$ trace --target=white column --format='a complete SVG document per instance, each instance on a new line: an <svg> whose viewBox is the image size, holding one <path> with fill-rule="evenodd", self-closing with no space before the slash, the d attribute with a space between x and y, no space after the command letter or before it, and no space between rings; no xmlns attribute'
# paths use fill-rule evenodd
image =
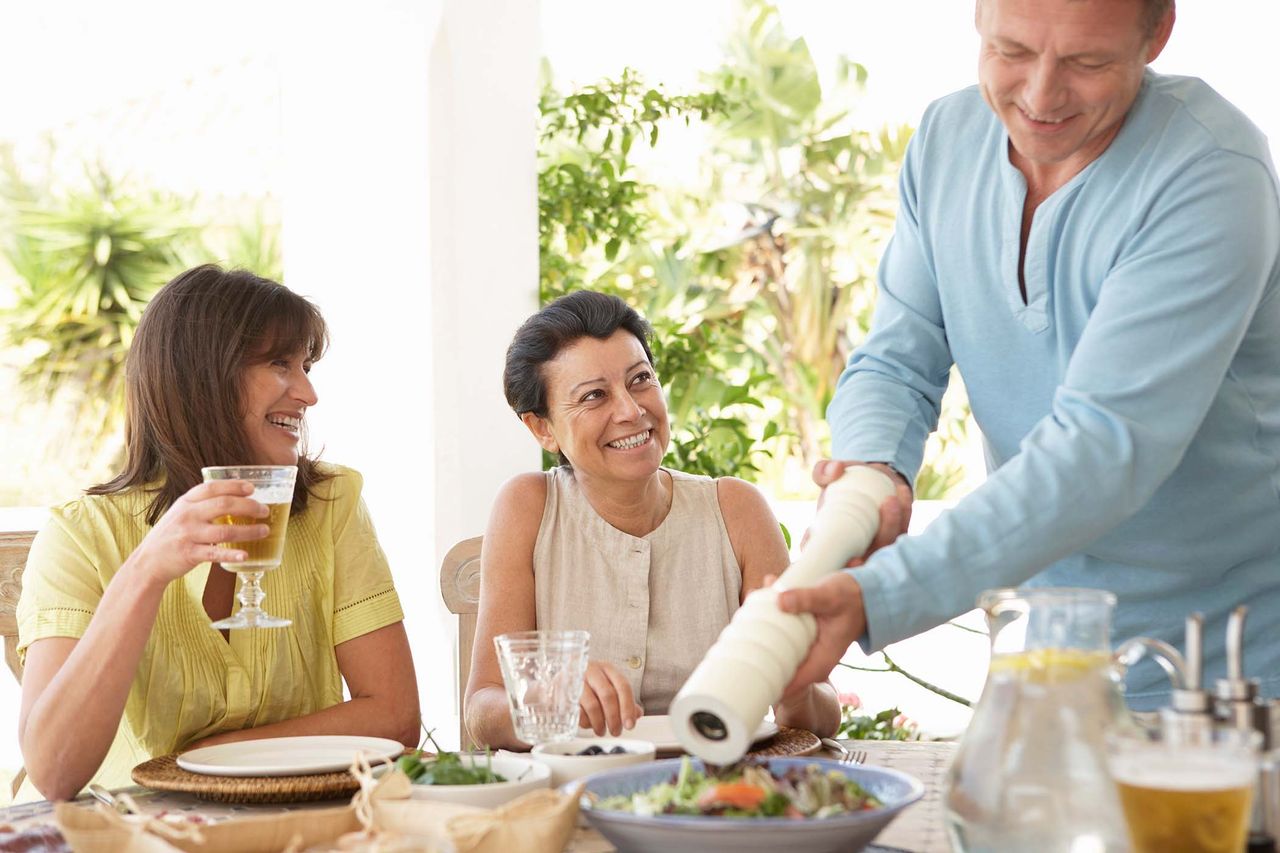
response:
<svg viewBox="0 0 1280 853"><path fill-rule="evenodd" d="M445 0L441 27L431 48L431 142L433 319L436 434L434 445L437 476L444 487L435 517L440 529L437 557L455 540L480 534L495 490L511 473L537 466L538 450L502 397L501 376L505 350L516 327L537 307L538 265L536 190L536 136L538 3L515 0Z"/></svg>
<svg viewBox="0 0 1280 853"><path fill-rule="evenodd" d="M287 284L318 302L333 330L332 350L314 372L321 401L310 417L312 445L324 448L324 458L357 468L366 476L365 495L395 573L418 673L424 720L450 741L456 732L455 626L439 596L439 561L453 542L482 532L490 501L503 479L537 465L536 449L502 399L500 365L513 328L537 306L536 131L537 4L494 0L384 0L297 9L289 30L284 71L286 162L284 237Z"/></svg>

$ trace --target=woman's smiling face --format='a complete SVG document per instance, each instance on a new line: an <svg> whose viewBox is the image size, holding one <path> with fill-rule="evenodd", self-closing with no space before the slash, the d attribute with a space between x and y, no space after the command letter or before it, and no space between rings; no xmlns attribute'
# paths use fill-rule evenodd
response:
<svg viewBox="0 0 1280 853"><path fill-rule="evenodd" d="M544 418L527 412L522 419L546 451L563 453L579 477L633 481L648 478L658 469L669 442L668 414L662 388L638 338L622 328L605 340L585 336L561 350L559 354L541 367L546 390L548 416Z"/></svg>
<svg viewBox="0 0 1280 853"><path fill-rule="evenodd" d="M306 409L318 403L317 395L308 375L312 365L309 353L300 352L268 361L251 363L243 371L244 429L254 456L250 464L269 465L293 465L298 463L302 424Z"/></svg>

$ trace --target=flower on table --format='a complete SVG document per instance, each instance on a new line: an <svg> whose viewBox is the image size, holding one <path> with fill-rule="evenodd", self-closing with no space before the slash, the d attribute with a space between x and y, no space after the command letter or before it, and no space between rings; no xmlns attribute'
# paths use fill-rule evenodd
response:
<svg viewBox="0 0 1280 853"><path fill-rule="evenodd" d="M839 704L844 708L855 710L862 707L862 703L858 694L851 692L839 692L837 696Z"/></svg>

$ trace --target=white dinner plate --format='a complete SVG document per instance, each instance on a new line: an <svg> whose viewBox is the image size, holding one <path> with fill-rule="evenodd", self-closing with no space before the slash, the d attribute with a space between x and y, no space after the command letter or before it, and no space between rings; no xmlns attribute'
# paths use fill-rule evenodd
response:
<svg viewBox="0 0 1280 853"><path fill-rule="evenodd" d="M652 742L659 753L683 751L683 747L673 732L669 715L646 715L638 719L634 728L623 732L620 737ZM774 721L766 719L761 722L752 739L754 744L772 737L780 730ZM577 736L581 738L595 738L594 732L590 729L580 729Z"/></svg>
<svg viewBox="0 0 1280 853"><path fill-rule="evenodd" d="M314 774L347 770L361 752L369 762L398 757L405 748L399 741L383 738L352 736L302 736L253 740L214 745L181 753L176 760L179 767L193 773L221 776L284 776Z"/></svg>

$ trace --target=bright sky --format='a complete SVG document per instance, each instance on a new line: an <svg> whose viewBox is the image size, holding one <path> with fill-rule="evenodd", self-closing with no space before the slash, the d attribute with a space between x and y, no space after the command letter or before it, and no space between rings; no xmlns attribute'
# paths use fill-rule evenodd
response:
<svg viewBox="0 0 1280 853"><path fill-rule="evenodd" d="M41 0L35 3L6 0L0 7L0 30L6 34L0 59L0 138L12 137L31 130L56 127L74 118L174 85L218 67L236 64L246 57L279 52L279 17L284 9L281 0L222 0L215 4L174 3L169 0L120 0L108 4L89 0Z"/></svg>

